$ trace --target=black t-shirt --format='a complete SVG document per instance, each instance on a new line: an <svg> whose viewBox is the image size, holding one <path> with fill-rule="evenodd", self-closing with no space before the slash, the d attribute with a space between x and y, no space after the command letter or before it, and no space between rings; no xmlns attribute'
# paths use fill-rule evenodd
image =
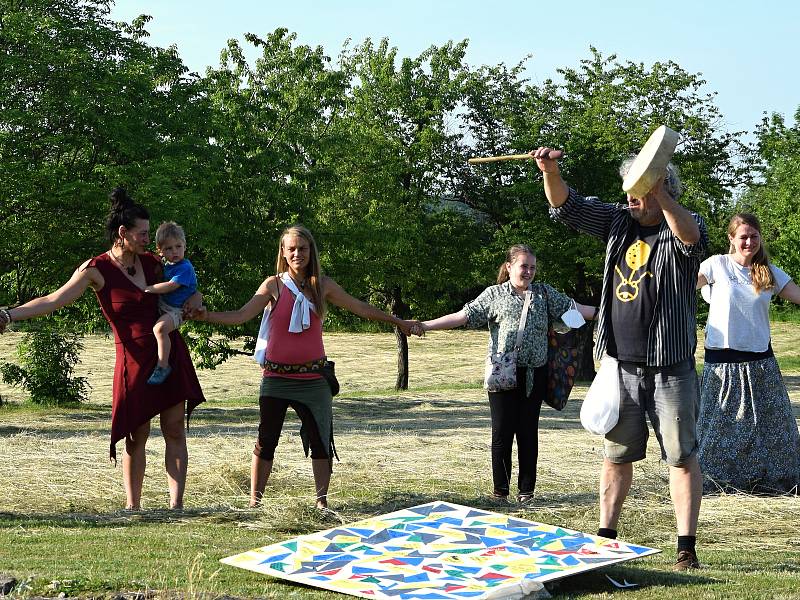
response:
<svg viewBox="0 0 800 600"><path fill-rule="evenodd" d="M609 338L608 353L620 360L644 363L647 358L647 346L649 329L653 319L656 295L656 283L652 267L657 249L658 235L661 225L642 226L637 223L631 228L624 245L625 251L618 259L615 267L611 305L611 327Z"/></svg>

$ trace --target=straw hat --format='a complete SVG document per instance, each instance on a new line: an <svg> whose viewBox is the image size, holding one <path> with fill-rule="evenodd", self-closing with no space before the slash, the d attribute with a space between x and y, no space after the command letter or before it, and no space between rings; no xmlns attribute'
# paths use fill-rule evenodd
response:
<svg viewBox="0 0 800 600"><path fill-rule="evenodd" d="M651 190L659 178L665 175L667 166L674 152L680 137L678 133L663 125L654 131L636 157L623 181L623 190L632 196L641 198Z"/></svg>

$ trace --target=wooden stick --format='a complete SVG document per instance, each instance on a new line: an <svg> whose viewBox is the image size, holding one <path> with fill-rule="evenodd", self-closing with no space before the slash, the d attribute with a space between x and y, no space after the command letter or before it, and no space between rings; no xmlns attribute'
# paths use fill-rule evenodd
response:
<svg viewBox="0 0 800 600"><path fill-rule="evenodd" d="M479 157L469 158L468 161L469 164L476 164L500 161L517 160L532 159L532 156L527 153L525 154L503 155L499 156Z"/></svg>
<svg viewBox="0 0 800 600"><path fill-rule="evenodd" d="M530 160L534 158L528 153L523 154L505 155L496 156L468 158L468 164L477 164L501 161L516 160ZM559 150L551 150L549 153L549 159L557 159L563 157L563 152Z"/></svg>

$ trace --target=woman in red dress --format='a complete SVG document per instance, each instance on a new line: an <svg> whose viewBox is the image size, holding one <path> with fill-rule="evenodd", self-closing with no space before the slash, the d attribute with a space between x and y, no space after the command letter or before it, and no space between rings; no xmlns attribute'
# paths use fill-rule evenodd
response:
<svg viewBox="0 0 800 600"><path fill-rule="evenodd" d="M134 202L121 187L111 193L112 206L106 225L111 247L108 251L81 264L66 284L49 295L34 299L18 307L0 312L0 333L9 322L28 319L48 314L75 301L90 287L94 290L102 310L114 333L116 352L113 392L110 456L116 463L116 442L124 439L123 474L127 509L141 509L141 496L146 463L145 446L150 430L150 420L159 414L162 434L166 443L165 459L170 497L170 508L182 508L188 457L183 419L184 411L188 415L204 398L185 343L177 330L171 334L173 350L169 359L173 372L163 385L149 386L146 382L157 361L157 348L152 329L158 317L158 295L144 293L145 287L162 281L162 267L160 259L146 250L149 243L149 215L143 206Z"/></svg>

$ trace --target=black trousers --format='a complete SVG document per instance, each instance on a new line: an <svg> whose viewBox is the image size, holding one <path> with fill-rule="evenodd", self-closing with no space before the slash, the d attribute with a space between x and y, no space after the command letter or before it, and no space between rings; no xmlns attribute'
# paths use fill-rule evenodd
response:
<svg viewBox="0 0 800 600"><path fill-rule="evenodd" d="M518 493L523 494L533 493L536 482L536 472L538 457L538 426L541 407L546 389L547 365L535 369L533 389L529 397L525 393L526 368L520 368L517 372L518 387L511 390L488 393L492 426L491 455L494 492L503 495L509 494L511 475L512 447L516 436L519 468L518 479Z"/></svg>
<svg viewBox="0 0 800 600"><path fill-rule="evenodd" d="M260 414L260 421L258 431L258 438L253 453L265 460L274 460L274 451L277 447L287 411L290 406L294 409L301 421L302 425L308 433L311 455L312 459L330 458L327 448L322 442L317 424L310 409L306 406L299 402L266 396L261 396L259 400Z"/></svg>

